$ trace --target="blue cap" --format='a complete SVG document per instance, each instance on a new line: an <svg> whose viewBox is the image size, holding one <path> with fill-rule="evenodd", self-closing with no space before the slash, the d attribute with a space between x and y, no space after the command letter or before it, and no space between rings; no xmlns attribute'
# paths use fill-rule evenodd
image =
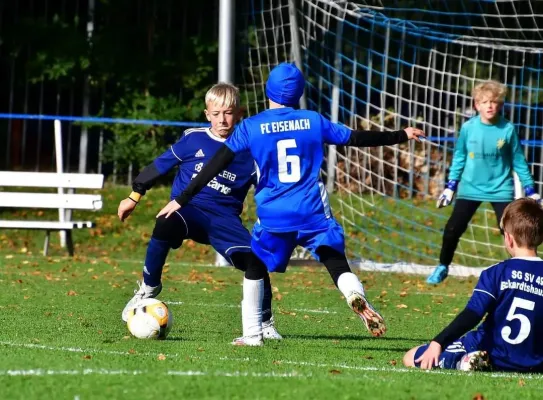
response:
<svg viewBox="0 0 543 400"><path fill-rule="evenodd" d="M305 80L302 73L295 65L288 63L282 63L277 66L271 71L266 84L266 94L268 98L276 103L286 106L295 106L299 104L299 101L304 92Z"/></svg>

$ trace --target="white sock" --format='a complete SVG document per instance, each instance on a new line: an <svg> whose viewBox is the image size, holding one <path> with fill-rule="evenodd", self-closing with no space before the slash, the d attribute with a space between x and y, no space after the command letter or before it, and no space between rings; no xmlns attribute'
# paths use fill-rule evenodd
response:
<svg viewBox="0 0 543 400"><path fill-rule="evenodd" d="M345 297L346 298L353 292L362 293L360 294L364 295L364 289L361 282L356 275L351 272L346 272L339 276L337 284L338 288Z"/></svg>
<svg viewBox="0 0 543 400"><path fill-rule="evenodd" d="M244 278L243 287L242 316L243 336L253 336L262 335L262 303L264 291L264 279L256 280L251 280Z"/></svg>

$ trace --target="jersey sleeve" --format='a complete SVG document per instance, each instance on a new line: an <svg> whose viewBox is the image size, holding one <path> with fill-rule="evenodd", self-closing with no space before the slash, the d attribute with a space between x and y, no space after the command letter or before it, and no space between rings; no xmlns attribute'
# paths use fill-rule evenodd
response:
<svg viewBox="0 0 543 400"><path fill-rule="evenodd" d="M497 299L499 294L499 290L497 282L497 267L492 267L482 272L478 282L466 307L477 313L481 318L489 311L493 308Z"/></svg>
<svg viewBox="0 0 543 400"><path fill-rule="evenodd" d="M534 181L527 163L515 128L513 128L511 135L511 149L512 165L513 169L517 174L522 185L522 187L534 187Z"/></svg>
<svg viewBox="0 0 543 400"><path fill-rule="evenodd" d="M449 173L448 180L460 181L465 165L466 161L467 154L466 143L467 129L464 124L461 129L455 146L454 153Z"/></svg>
<svg viewBox="0 0 543 400"><path fill-rule="evenodd" d="M179 141L178 141L162 154L154 160L154 164L157 169L161 174L165 174L174 167L181 164L185 155L185 150L187 146L187 140L184 134Z"/></svg>
<svg viewBox="0 0 543 400"><path fill-rule="evenodd" d="M238 153L245 150L250 150L249 143L249 136L247 131L246 124L243 122L237 126L231 136L225 141L225 145L232 151L235 153Z"/></svg>
<svg viewBox="0 0 543 400"><path fill-rule="evenodd" d="M331 144L340 145L344 145L348 142L351 135L351 129L345 126L334 123L325 118L326 117L321 116L321 126L323 138L324 143Z"/></svg>

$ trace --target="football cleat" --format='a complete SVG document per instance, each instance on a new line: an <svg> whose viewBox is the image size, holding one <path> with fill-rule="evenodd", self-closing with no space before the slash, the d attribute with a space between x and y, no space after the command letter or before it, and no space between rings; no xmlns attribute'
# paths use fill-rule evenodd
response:
<svg viewBox="0 0 543 400"><path fill-rule="evenodd" d="M436 284L436 285L442 282L447 278L448 274L448 267L444 265L438 265L434 270L430 276L428 277L426 282L429 284Z"/></svg>
<svg viewBox="0 0 543 400"><path fill-rule="evenodd" d="M492 367L488 353L489 352L483 351L476 351L465 354L457 364L457 370L468 371L490 371Z"/></svg>
<svg viewBox="0 0 543 400"><path fill-rule="evenodd" d="M278 332L274 324L274 320L273 315L269 320L262 323L263 338L265 339L276 340L280 340L284 338L278 333Z"/></svg>
<svg viewBox="0 0 543 400"><path fill-rule="evenodd" d="M264 343L262 335L257 335L253 336L245 336L239 337L233 340L231 344L235 346L250 346L254 347L259 346L263 346Z"/></svg>
<svg viewBox="0 0 543 400"><path fill-rule="evenodd" d="M134 295L131 300L127 303L122 312L122 321L127 322L128 318L128 314L131 309L133 309L140 300L150 298L154 298L159 295L162 289L162 283L158 286L154 287L148 286L143 282L137 281L138 289L134 290Z"/></svg>
<svg viewBox="0 0 543 400"><path fill-rule="evenodd" d="M372 336L377 337L383 336L386 331L386 326L383 318L361 293L353 292L347 297L347 302L353 311L359 315L368 330Z"/></svg>

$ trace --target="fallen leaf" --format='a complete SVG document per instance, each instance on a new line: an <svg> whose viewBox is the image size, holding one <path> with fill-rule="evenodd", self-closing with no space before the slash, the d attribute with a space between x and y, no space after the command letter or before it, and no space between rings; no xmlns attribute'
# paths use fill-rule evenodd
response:
<svg viewBox="0 0 543 400"><path fill-rule="evenodd" d="M364 355L366 356L362 356L362 358L370 360L374 359L372 358L375 358L369 355Z"/></svg>
<svg viewBox="0 0 543 400"><path fill-rule="evenodd" d="M166 356L163 354L159 354L157 358L159 361L162 361L166 359Z"/></svg>
<svg viewBox="0 0 543 400"><path fill-rule="evenodd" d="M337 375L342 373L339 370L333 369L329 371L330 374Z"/></svg>
<svg viewBox="0 0 543 400"><path fill-rule="evenodd" d="M483 396L481 393L477 393L473 396L472 400L485 400L484 394Z"/></svg>
<svg viewBox="0 0 543 400"><path fill-rule="evenodd" d="M77 293L75 291L71 290L66 294L69 296L77 296Z"/></svg>
<svg viewBox="0 0 543 400"><path fill-rule="evenodd" d="M526 383L523 379L519 379L518 384L521 388L522 387L526 385Z"/></svg>
<svg viewBox="0 0 543 400"><path fill-rule="evenodd" d="M395 366L397 365L397 361L395 360L391 360L390 359L389 364Z"/></svg>
<svg viewBox="0 0 543 400"><path fill-rule="evenodd" d="M408 308L408 306L404 304L399 304L395 306L398 307L396 308L403 309Z"/></svg>
<svg viewBox="0 0 543 400"><path fill-rule="evenodd" d="M400 292L399 296L402 297L408 296L406 295L409 294L405 291L401 291L403 292Z"/></svg>
<svg viewBox="0 0 543 400"><path fill-rule="evenodd" d="M92 358L92 356L90 355L86 355L82 358L85 359L87 359L88 360Z"/></svg>
<svg viewBox="0 0 543 400"><path fill-rule="evenodd" d="M136 354L137 352L133 349L129 349L128 353L131 354Z"/></svg>

